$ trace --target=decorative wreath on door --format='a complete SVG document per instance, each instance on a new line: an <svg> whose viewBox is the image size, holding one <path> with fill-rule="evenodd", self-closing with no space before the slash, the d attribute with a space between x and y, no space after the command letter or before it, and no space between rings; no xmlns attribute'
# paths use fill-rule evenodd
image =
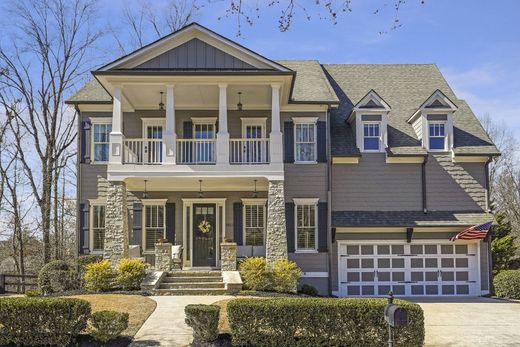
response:
<svg viewBox="0 0 520 347"><path fill-rule="evenodd" d="M198 226L198 227L201 232L205 234L210 232L211 230L211 224L206 220L202 220Z"/></svg>

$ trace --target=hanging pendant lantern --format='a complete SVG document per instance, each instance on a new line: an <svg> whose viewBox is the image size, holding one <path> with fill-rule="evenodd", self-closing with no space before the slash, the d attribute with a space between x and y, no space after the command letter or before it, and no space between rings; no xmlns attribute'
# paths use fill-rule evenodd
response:
<svg viewBox="0 0 520 347"><path fill-rule="evenodd" d="M160 93L160 97L159 110L164 110L164 106L165 106L163 102L163 93L165 93L161 91Z"/></svg>
<svg viewBox="0 0 520 347"><path fill-rule="evenodd" d="M238 98L237 109L238 111L242 111L243 107L242 103L241 102L241 98L242 92L238 92Z"/></svg>

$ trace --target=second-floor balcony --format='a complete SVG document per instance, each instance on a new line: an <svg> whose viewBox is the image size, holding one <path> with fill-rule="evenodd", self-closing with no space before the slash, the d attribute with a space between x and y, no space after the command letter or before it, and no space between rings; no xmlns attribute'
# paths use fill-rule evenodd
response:
<svg viewBox="0 0 520 347"><path fill-rule="evenodd" d="M228 144L229 160L229 164L236 165L246 165L269 164L270 160L269 153L269 138L237 138L235 139L230 139ZM123 164L152 165L161 165L164 161L165 145L162 139L154 139L138 138L130 139L128 138L124 140L123 153ZM216 164L217 160L217 143L216 139L176 139L176 164L193 165L209 165Z"/></svg>

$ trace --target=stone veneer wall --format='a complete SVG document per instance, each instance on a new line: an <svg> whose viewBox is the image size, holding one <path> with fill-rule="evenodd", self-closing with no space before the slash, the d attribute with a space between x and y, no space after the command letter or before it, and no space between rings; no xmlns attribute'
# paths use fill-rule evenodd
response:
<svg viewBox="0 0 520 347"><path fill-rule="evenodd" d="M235 243L221 242L221 255L220 253L221 260L221 271L237 271L237 244Z"/></svg>
<svg viewBox="0 0 520 347"><path fill-rule="evenodd" d="M172 243L156 243L155 246L155 265L154 267L156 271L171 271L172 259Z"/></svg>
<svg viewBox="0 0 520 347"><path fill-rule="evenodd" d="M127 195L126 184L123 182L110 182L107 189L106 198L105 229L104 252L104 258L109 260L114 268L122 258L128 257L128 247L129 243L128 234L128 218Z"/></svg>
<svg viewBox="0 0 520 347"><path fill-rule="evenodd" d="M284 188L284 180L270 180L268 186L268 213L266 239L266 257L269 267L275 260L288 257L285 211Z"/></svg>

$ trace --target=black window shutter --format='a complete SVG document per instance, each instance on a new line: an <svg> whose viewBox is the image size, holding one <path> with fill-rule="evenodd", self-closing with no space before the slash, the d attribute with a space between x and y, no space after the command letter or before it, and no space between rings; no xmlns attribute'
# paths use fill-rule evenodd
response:
<svg viewBox="0 0 520 347"><path fill-rule="evenodd" d="M240 246L244 244L243 237L243 204L240 202L235 202L233 205L233 210L234 242L236 242Z"/></svg>
<svg viewBox="0 0 520 347"><path fill-rule="evenodd" d="M184 121L183 126L183 138L185 139L189 139L193 138L193 123L190 121Z"/></svg>
<svg viewBox="0 0 520 347"><path fill-rule="evenodd" d="M293 203L286 203L285 206L285 210L286 226L287 236L288 252L294 252L295 250L295 223L294 225L295 220L294 216L295 204Z"/></svg>
<svg viewBox="0 0 520 347"><path fill-rule="evenodd" d="M317 234L318 240L318 252L327 252L328 245L328 241L327 214L327 202L319 202L318 205L318 236Z"/></svg>
<svg viewBox="0 0 520 347"><path fill-rule="evenodd" d="M133 218L132 231L130 239L130 244L133 245L141 245L142 243L142 214L143 206L141 202L134 202L133 205Z"/></svg>
<svg viewBox="0 0 520 347"><path fill-rule="evenodd" d="M293 163L294 161L294 123L292 122L284 122L284 162L287 163Z"/></svg>
<svg viewBox="0 0 520 347"><path fill-rule="evenodd" d="M317 124L317 162L327 162L327 123L324 121L318 121Z"/></svg>
<svg viewBox="0 0 520 347"><path fill-rule="evenodd" d="M170 243L175 244L175 203L166 203L166 238Z"/></svg>
<svg viewBox="0 0 520 347"><path fill-rule="evenodd" d="M79 226L80 232L79 239L80 243L79 250L80 254L89 254L89 221L90 223L89 214L89 209L90 207L88 203L80 203L80 217Z"/></svg>
<svg viewBox="0 0 520 347"><path fill-rule="evenodd" d="M80 155L80 162L83 163L90 163L90 138L91 126L91 122L87 120L88 121L82 121L81 126L81 132Z"/></svg>

